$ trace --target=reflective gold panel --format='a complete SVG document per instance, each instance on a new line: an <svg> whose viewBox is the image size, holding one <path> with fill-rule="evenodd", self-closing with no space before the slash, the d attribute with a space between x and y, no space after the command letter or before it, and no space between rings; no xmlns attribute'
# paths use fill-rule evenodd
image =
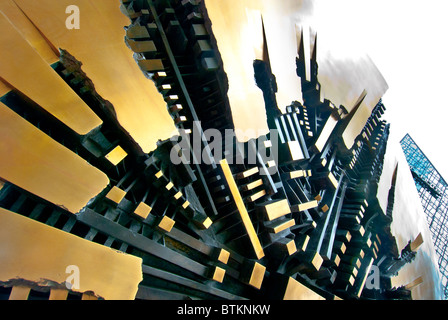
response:
<svg viewBox="0 0 448 320"><path fill-rule="evenodd" d="M166 104L153 82L145 77L133 58L133 53L126 45L124 39L126 33L124 27L129 25L130 21L120 10L120 0L98 0L94 1L84 0L43 0L38 2L31 0L16 0L17 5L22 9L32 22L56 48L63 48L72 54L75 58L83 63L82 69L93 82L98 93L113 104L120 124L125 128L140 145L146 153L155 149L157 140L168 138L177 132L172 120L166 110ZM67 29L65 23L69 15L64 12L69 4L78 6L80 13L80 29Z"/></svg>
<svg viewBox="0 0 448 320"><path fill-rule="evenodd" d="M0 177L28 191L68 210L74 214L86 205L88 201L101 192L109 184L109 179L105 174L89 164L83 159L63 146L56 142L0 102L0 154L5 155L0 158Z"/></svg>
<svg viewBox="0 0 448 320"><path fill-rule="evenodd" d="M30 45L10 22L7 17L0 13L0 27L2 31L0 34L0 49L2 52L2 59L0 59L0 77L10 85L21 92L75 131L80 134L85 134L101 124L102 122L86 104L81 99Z"/></svg>
<svg viewBox="0 0 448 320"><path fill-rule="evenodd" d="M7 210L0 208L0 259L2 263L0 270L0 281L21 280L30 281L42 286L65 288L65 282L70 282L70 276L79 275L79 288L72 287L73 291L81 292L92 291L94 295L108 299L134 299L137 292L139 282L142 280L142 262L141 258L119 252L54 228ZM17 298L24 298L24 294Z"/></svg>
<svg viewBox="0 0 448 320"><path fill-rule="evenodd" d="M286 289L283 298L285 300L325 300L322 296L309 289L291 277L290 277L288 281Z"/></svg>
<svg viewBox="0 0 448 320"><path fill-rule="evenodd" d="M220 163L222 169L226 180L228 184L239 213L252 245L256 256L259 260L264 256L264 252L261 244L246 208L233 176L227 161L224 159L220 161Z"/></svg>
<svg viewBox="0 0 448 320"><path fill-rule="evenodd" d="M28 42L49 65L58 61L59 55L57 49L52 46L42 34L17 5L14 0L4 0L0 2L0 11L4 13Z"/></svg>

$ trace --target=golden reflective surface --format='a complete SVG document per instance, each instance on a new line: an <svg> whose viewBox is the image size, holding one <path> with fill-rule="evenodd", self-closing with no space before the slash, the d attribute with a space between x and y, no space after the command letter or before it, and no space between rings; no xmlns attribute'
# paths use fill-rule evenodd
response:
<svg viewBox="0 0 448 320"><path fill-rule="evenodd" d="M54 48L62 48L68 51L83 63L82 69L92 80L98 93L105 99L110 101L114 107L121 125L127 130L146 152L155 149L157 140L169 138L176 130L172 120L166 110L166 104L152 82L144 76L134 60L132 51L127 47L124 41L125 32L124 27L130 24L130 20L120 11L120 0L100 0L96 1L80 0L63 0L59 1L47 0L38 1L28 0L15 1L27 18L21 17L21 21L28 24L32 22L40 32ZM67 29L65 23L68 16L65 12L68 5L75 5L79 7L80 13L80 29ZM37 38L33 30L34 37L28 38L31 28L25 28L23 34L27 41L32 42ZM15 71L20 74L20 69L30 67L25 64ZM7 15L16 13L5 9ZM16 18L7 16L15 23ZM43 48L37 51L43 55ZM20 56L20 50L13 53ZM21 22L16 28L22 28ZM14 41L9 45L14 48ZM2 4L0 10L7 6Z"/></svg>
<svg viewBox="0 0 448 320"><path fill-rule="evenodd" d="M208 14L212 22L212 30L217 41L218 49L222 58L225 71L229 80L229 85L228 96L232 111L235 128L239 128L242 130L255 130L259 129L267 131L266 118L262 91L257 87L254 78L253 60L260 56L259 52L257 55L255 49L260 50L260 40L262 36L262 29L255 30L255 26L261 27L261 23L257 23L253 26L250 22L257 20L257 11L259 1L251 0L242 2L237 0L231 1L217 1L205 1ZM245 137L240 134L237 138L243 141L253 136Z"/></svg>
<svg viewBox="0 0 448 320"><path fill-rule="evenodd" d="M229 186L232 196L244 225L245 228L248 235L255 254L258 259L262 259L265 255L261 243L255 230L240 193L237 186L230 168L226 159L220 160L220 165L223 171L224 176Z"/></svg>
<svg viewBox="0 0 448 320"><path fill-rule="evenodd" d="M291 277L290 277L287 284L285 292L283 298L285 300L325 300L323 297L306 287Z"/></svg>
<svg viewBox="0 0 448 320"><path fill-rule="evenodd" d="M0 34L0 48L1 52L0 67L0 77L10 85L18 90L48 111L79 134L85 134L101 124L102 122L95 114L69 86L59 76L51 67L31 46L21 35L17 29L10 22L7 17L0 13L0 27L2 31Z"/></svg>
<svg viewBox="0 0 448 320"><path fill-rule="evenodd" d="M66 49L83 63L82 68L92 80L98 93L113 104L121 124L133 137L146 153L155 149L157 140L168 138L177 131L166 109L166 104L152 82L143 75L133 58L133 53L124 43L125 27L131 22L120 11L120 1L101 0L93 2L81 0L69 1L19 1L5 0L0 2L0 25L2 29L0 36L0 97L15 88L82 136L103 123L95 114L49 65L58 61L58 48ZM107 185L108 180L105 175L22 119L1 104L1 145L3 157L0 166L0 177L74 213L78 211ZM68 16L65 9L69 5L77 5L80 10L80 29L67 29L65 24ZM115 165L127 155L116 150L106 156Z"/></svg>
<svg viewBox="0 0 448 320"><path fill-rule="evenodd" d="M0 178L8 181L40 197L65 208L72 213L76 213L85 206L88 201L102 191L109 184L109 179L105 174L89 164L83 159L55 141L0 102L0 155Z"/></svg>
<svg viewBox="0 0 448 320"><path fill-rule="evenodd" d="M58 61L57 48L66 49L83 63L83 69L92 80L99 94L114 105L120 123L147 152L154 149L158 139L167 139L176 131L163 99L151 81L145 78L124 42L125 28L131 22L120 12L118 0L14 0L2 0L0 4L1 47L0 72L0 96L15 87L80 133L84 133L101 123L59 77L54 73L49 64ZM254 81L253 59L269 60L278 85L277 101L281 111L294 100L301 101L300 79L296 74L297 41L306 41L306 56L310 58L316 33L319 70L318 78L322 88L322 96L350 111L364 90L368 92L342 136L348 149L364 125L372 109L387 89L386 82L368 56L348 46L343 34L332 34L331 23L323 25L315 11L314 1L284 0L205 0L212 27L229 82L228 95L235 125L239 131L238 140L245 141L267 132L263 94ZM108 184L106 176L32 126L0 103L0 154L9 156L0 159L0 177L67 209L75 213ZM437 265L428 228L413 181L398 145L389 142L378 196L384 212L393 171L399 162L392 232L396 238L399 250L421 233L424 241L414 262L406 266L393 281L394 286L406 285L421 276L424 282L412 289L414 299L428 299L439 298ZM21 217L10 218L6 210L0 210L2 226L18 224L22 228L33 228L22 240L22 232L13 236L4 231L0 233L6 239L0 243L11 245L10 236L21 249L39 240L40 249L29 254L34 255L31 261L47 262L55 269L52 258L43 261L38 257L50 254L63 254L53 247L54 238L67 246L94 252L95 244L79 245L67 235L54 234L32 221L20 222ZM134 282L127 284L130 291L112 290L114 285L94 273L99 270L103 273L112 266L120 268L130 263L136 269L137 261L112 261L116 256L112 255L90 275L103 285L109 285L101 295L109 297L121 293L134 293ZM285 294L285 299L322 298L291 279ZM75 4L81 9L81 27L78 31L65 28L65 7ZM257 256L262 257L264 253L246 212L242 211L242 215ZM25 274L6 274L3 268L0 280ZM76 250L73 254L77 263L86 263ZM25 278L32 279L43 274L38 269L36 274L30 273ZM119 161L125 154L114 156L113 162ZM320 266L321 258L316 255L315 265ZM135 214L148 215L147 208ZM318 143L318 148L322 148L326 140ZM223 273L218 273L217 279L222 281ZM237 203L242 209L244 205L240 199ZM131 278L136 281L140 271ZM305 38L297 37L302 31ZM0 250L2 254L14 252ZM330 120L329 129L334 127Z"/></svg>
<svg viewBox="0 0 448 320"><path fill-rule="evenodd" d="M79 271L79 289L72 288L78 292L93 291L95 295L111 300L134 299L138 289L138 285L142 278L141 258L113 250L109 248L57 229L4 209L0 207L0 260L2 264L0 271L0 281L19 280L27 280L43 286L54 286L54 282L64 288L64 283L70 275L75 275L74 271L66 272L68 266L75 265Z"/></svg>
<svg viewBox="0 0 448 320"><path fill-rule="evenodd" d="M54 47L53 49L51 46L40 32L36 27L23 13L23 12L17 5L14 1L10 0L4 0L0 2L0 10L14 25L21 34L38 53L49 65L57 61L58 61L58 54Z"/></svg>

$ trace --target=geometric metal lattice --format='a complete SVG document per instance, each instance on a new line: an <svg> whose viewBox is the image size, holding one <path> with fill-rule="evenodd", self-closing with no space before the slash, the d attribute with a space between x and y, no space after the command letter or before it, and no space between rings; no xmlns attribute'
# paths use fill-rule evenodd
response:
<svg viewBox="0 0 448 320"><path fill-rule="evenodd" d="M103 123L82 135L45 108L48 104L37 101L43 94L29 97L20 90L22 81L13 82L19 87L0 96L0 216L0 261L0 299L110 299L123 291L129 298L174 300L187 299L411 299L410 284L394 289L389 278L416 256L415 240L400 251L390 230L395 184L390 188L387 213L383 214L377 194L389 135L389 125L382 118L385 108L380 99L375 106L364 89L352 109L325 99L318 78L317 37L302 26L289 30L298 41L291 61L294 80L300 81L301 102L295 99L281 112L276 96L283 84L271 68L267 40L261 14L258 32L263 44L263 55L248 63L250 88L257 90L269 132L242 143L237 139L228 94L231 81L223 67L233 63L240 55L232 52L230 61L223 62L204 0L121 0L120 14L124 14L132 21L125 29L124 43L132 52L131 64L136 63L157 94L163 112L167 111L180 135L156 142L157 148L147 154L132 131L119 120L120 110L110 97L96 87L81 66L90 64L68 53L76 47L58 50L59 61L46 65L11 22L0 14L0 24L9 28L8 38L0 38L2 49L12 46L8 39L14 38L26 48L27 56L38 61L48 75L50 92L44 95L49 101L59 85L86 110L91 110ZM77 243L66 248L95 247L138 263L133 273L124 263L104 263L105 259L88 259L89 250L79 250L80 255L55 254L51 244L60 242L56 237ZM93 280L82 288L69 287L61 269L47 253L72 258L70 262ZM140 122L141 115L132 101L139 100L130 90L123 90L123 96L132 97L126 110L149 134L159 130ZM51 243L31 232L16 232L6 220L22 227L39 225L43 235L51 234ZM29 154L37 157L30 175L13 161L21 158L29 164ZM28 260L22 250L30 243L46 252ZM117 65L127 65L131 55L128 49L126 58L110 59ZM115 266L114 277L92 272ZM135 276L132 290L117 281L130 278L130 274ZM114 68L122 83L136 79ZM27 78L21 69L10 73L14 80ZM104 180L100 181L81 165L87 165ZM17 240L19 250L11 250L11 237ZM372 284L369 277L370 271L381 277ZM96 23L92 29L115 20L107 14L107 23ZM53 161L59 154L72 161ZM33 139L20 139L25 129ZM163 119L155 111L146 117ZM48 264L38 271L33 267L43 265L43 256ZM20 268L10 267L9 261L16 261ZM39 282L35 279L51 280L50 284ZM86 190L86 186L95 186L98 190ZM8 60L18 60L11 53ZM26 272L21 273L23 260ZM49 270L50 276L41 275Z"/></svg>
<svg viewBox="0 0 448 320"><path fill-rule="evenodd" d="M442 277L445 298L448 298L448 253L447 249L448 241L448 227L447 223L448 213L448 185L441 175L414 141L408 133L400 142L417 188L430 230L438 260L439 267Z"/></svg>

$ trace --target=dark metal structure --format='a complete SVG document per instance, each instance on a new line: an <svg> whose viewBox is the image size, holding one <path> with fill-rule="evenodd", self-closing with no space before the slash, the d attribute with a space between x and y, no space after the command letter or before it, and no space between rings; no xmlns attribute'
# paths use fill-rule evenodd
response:
<svg viewBox="0 0 448 320"><path fill-rule="evenodd" d="M74 215L7 182L0 192L1 207L86 239L143 258L143 280L140 284L136 299L283 299L291 278L326 299L410 299L409 290L391 288L386 279L412 259L410 251L400 254L388 227L392 218L389 212L382 212L376 197L390 126L381 118L385 108L380 100L350 150L342 142L342 133L355 114L327 100L321 101L316 57L317 41L311 59L311 79L306 81L304 53L297 60L297 74L302 80L303 103L295 101L281 114L275 101L276 83L268 61L254 61L254 76L264 95L270 133L241 145L231 136L232 148L223 143L221 149L226 159L216 159L204 131L214 127L226 138L226 129L234 128L227 96L226 79L203 3L195 0L122 0L122 9L133 22L126 28L126 41L143 73L154 82L167 103L167 109L181 134L178 139L162 140L154 152L145 154L118 122L112 105L98 95L77 59L64 50L54 69L103 121L102 125L82 137L12 91L1 98L3 103L54 139L106 174L112 183ZM181 151L180 142L190 144L189 136L199 133L202 155L209 159L201 162L192 148L188 157L192 160L175 164L170 159L171 150ZM376 290L363 290L372 265L384 265L382 277L385 286ZM104 157L119 145L128 155L115 167ZM435 212L431 219L433 227L443 228L444 218ZM445 186L431 186L431 192L444 200ZM278 159L266 157L273 146L278 147ZM447 238L440 236L438 250L444 250ZM333 130L324 130L325 124L335 122ZM248 159L249 150L254 151L255 159ZM421 179L430 183L420 171L416 171ZM315 145L318 139L324 142L320 148ZM393 206L393 191L389 205Z"/></svg>

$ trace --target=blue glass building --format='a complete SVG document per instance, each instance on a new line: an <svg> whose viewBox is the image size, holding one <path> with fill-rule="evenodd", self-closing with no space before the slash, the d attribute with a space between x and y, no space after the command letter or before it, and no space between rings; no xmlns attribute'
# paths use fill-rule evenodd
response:
<svg viewBox="0 0 448 320"><path fill-rule="evenodd" d="M448 227L447 223L448 215L448 198L447 189L448 185L444 179L411 137L408 133L400 142L416 185L432 236L436 253L438 257L438 262L444 288L445 298L448 298L448 252L447 248L448 242Z"/></svg>

